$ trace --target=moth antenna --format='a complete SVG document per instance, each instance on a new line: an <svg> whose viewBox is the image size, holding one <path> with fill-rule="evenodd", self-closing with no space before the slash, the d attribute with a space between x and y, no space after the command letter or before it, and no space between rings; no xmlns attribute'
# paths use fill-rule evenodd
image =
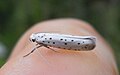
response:
<svg viewBox="0 0 120 75"><path fill-rule="evenodd" d="M42 45L45 47L55 52L59 52L55 50L46 45Z"/></svg>
<svg viewBox="0 0 120 75"><path fill-rule="evenodd" d="M24 57L28 56L29 55L34 52L37 48L42 47L42 45L38 45L40 46L35 46L29 53L23 56Z"/></svg>

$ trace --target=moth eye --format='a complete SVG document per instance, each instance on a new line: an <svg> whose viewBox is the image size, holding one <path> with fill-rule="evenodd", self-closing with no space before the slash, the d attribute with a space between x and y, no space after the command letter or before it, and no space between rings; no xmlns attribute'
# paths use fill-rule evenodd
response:
<svg viewBox="0 0 120 75"><path fill-rule="evenodd" d="M32 39L32 42L35 42L35 39Z"/></svg>

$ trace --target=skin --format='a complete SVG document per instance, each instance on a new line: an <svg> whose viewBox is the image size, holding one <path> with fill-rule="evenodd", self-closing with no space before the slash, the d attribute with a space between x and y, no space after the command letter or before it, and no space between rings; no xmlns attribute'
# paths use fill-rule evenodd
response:
<svg viewBox="0 0 120 75"><path fill-rule="evenodd" d="M109 46L94 28L89 24L80 20L72 19L58 19L54 20L51 20L42 22L35 25L26 32L20 39L16 45L10 57L6 63L0 70L0 75L118 75L118 71L117 70L116 65L112 51L112 50ZM32 33L36 33L37 32L45 32L60 33L65 34L78 35L80 36L85 35L96 36L97 40L96 47L94 50L88 51L70 51L62 49L55 48L51 48L53 49L57 51L58 52L55 52L51 50L44 47L39 48L34 52L30 55L26 57L22 57L25 55L29 52L30 52L33 47L35 47L35 42L34 44L29 41L29 37Z"/></svg>

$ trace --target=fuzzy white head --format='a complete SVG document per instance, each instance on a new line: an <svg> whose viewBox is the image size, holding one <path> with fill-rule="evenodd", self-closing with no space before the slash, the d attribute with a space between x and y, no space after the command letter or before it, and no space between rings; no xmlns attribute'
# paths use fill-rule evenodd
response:
<svg viewBox="0 0 120 75"><path fill-rule="evenodd" d="M29 40L33 42L40 42L40 40L46 35L43 33L34 33L36 34L31 34Z"/></svg>
<svg viewBox="0 0 120 75"><path fill-rule="evenodd" d="M35 34L31 34L29 40L33 42L37 41L36 40Z"/></svg>

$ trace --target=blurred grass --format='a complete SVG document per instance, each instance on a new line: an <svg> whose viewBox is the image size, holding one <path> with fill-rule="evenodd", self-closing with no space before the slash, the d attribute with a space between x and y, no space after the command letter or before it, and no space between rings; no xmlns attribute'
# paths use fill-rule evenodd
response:
<svg viewBox="0 0 120 75"><path fill-rule="evenodd" d="M7 56L9 55L12 49L19 38L29 27L38 22L45 20L51 19L68 17L81 19L86 21L92 24L98 31L110 44L113 48L115 53L116 61L117 59L118 68L120 69L120 47L120 34L119 36L120 30L120 14L119 16L120 10L120 0L0 0L0 42L4 43L7 47L8 51L9 51ZM4 63L6 59L4 58L2 59L0 59L0 65L1 67Z"/></svg>
<svg viewBox="0 0 120 75"><path fill-rule="evenodd" d="M4 64L6 60L4 59L0 59L0 68L3 64L4 66Z"/></svg>

